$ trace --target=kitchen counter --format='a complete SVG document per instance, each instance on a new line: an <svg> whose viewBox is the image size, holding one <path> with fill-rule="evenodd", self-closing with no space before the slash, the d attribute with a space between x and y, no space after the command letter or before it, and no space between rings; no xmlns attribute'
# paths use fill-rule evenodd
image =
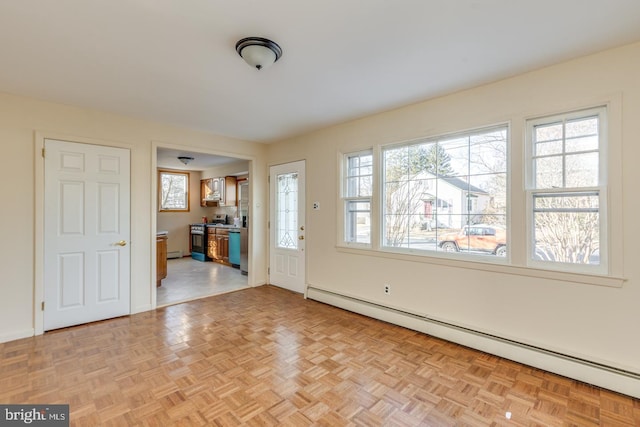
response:
<svg viewBox="0 0 640 427"><path fill-rule="evenodd" d="M240 229L240 227L236 227L236 226L232 224L228 224L208 223L192 223L194 224L189 224L191 225L200 226L222 228L235 229L233 228Z"/></svg>
<svg viewBox="0 0 640 427"><path fill-rule="evenodd" d="M239 232L240 228L235 226L231 224L220 224L209 223L205 224L207 228L213 227L216 228L222 228L227 229L231 232L235 232L235 231Z"/></svg>

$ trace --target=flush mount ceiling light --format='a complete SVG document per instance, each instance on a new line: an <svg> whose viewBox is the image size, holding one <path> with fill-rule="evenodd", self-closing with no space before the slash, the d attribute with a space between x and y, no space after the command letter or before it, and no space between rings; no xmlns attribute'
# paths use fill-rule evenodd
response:
<svg viewBox="0 0 640 427"><path fill-rule="evenodd" d="M185 156L177 156L178 160L182 162L185 166L186 165L195 159L193 157Z"/></svg>
<svg viewBox="0 0 640 427"><path fill-rule="evenodd" d="M249 37L239 40L236 44L236 50L241 57L250 65L256 69L260 70L269 66L278 60L282 55L282 49L278 44L268 39L259 37Z"/></svg>

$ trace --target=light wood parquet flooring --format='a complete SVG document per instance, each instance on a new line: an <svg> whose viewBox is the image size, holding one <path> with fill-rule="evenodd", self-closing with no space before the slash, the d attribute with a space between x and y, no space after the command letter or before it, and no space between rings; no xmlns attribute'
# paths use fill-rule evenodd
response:
<svg viewBox="0 0 640 427"><path fill-rule="evenodd" d="M130 316L51 332L44 335L0 344L0 403L70 404L71 426L205 426L383 426L640 426L640 401L634 399L470 349L458 345L309 300L300 295L270 286L261 286Z"/></svg>

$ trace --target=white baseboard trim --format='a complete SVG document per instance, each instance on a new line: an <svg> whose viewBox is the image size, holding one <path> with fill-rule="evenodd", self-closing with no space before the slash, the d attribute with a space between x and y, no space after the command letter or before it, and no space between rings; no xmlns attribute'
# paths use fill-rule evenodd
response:
<svg viewBox="0 0 640 427"><path fill-rule="evenodd" d="M427 318L333 292L309 286L307 290L307 298L321 302L370 317L453 342L491 354L611 390L640 399L640 374L554 352L494 336L477 331Z"/></svg>
<svg viewBox="0 0 640 427"><path fill-rule="evenodd" d="M0 334L0 343L2 343L16 340L26 338L32 337L35 335L35 331L32 327L32 329L29 329L21 331L14 332L6 334Z"/></svg>

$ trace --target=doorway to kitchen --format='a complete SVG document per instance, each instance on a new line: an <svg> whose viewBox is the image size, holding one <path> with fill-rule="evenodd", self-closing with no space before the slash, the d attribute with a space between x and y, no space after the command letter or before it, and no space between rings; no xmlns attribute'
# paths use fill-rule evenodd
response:
<svg viewBox="0 0 640 427"><path fill-rule="evenodd" d="M180 211L170 211L155 208L157 240L157 282L155 287L156 307L160 307L242 289L248 288L248 271L246 265L242 272L239 259L240 255L239 238L241 229L246 232L249 201L241 199L248 196L247 192L239 193L240 183L245 185L249 183L250 160L230 157L172 147L156 147L156 170L187 173L187 209ZM225 182L225 191L219 195L211 191L211 181ZM167 192L158 173L158 205ZM193 229L202 230L201 244L193 248ZM247 243L246 238L243 242L246 250Z"/></svg>

